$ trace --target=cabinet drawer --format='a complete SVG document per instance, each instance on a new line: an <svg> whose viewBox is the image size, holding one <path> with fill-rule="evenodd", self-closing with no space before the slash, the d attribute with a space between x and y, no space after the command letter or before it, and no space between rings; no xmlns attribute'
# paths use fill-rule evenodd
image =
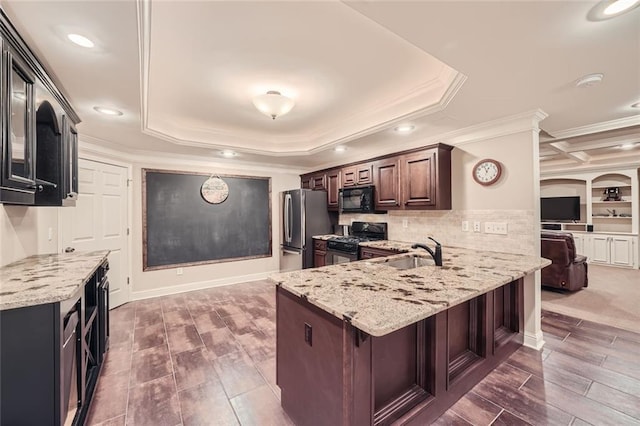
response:
<svg viewBox="0 0 640 426"><path fill-rule="evenodd" d="M327 246L327 242L323 240L320 240L314 239L314 249L316 250L320 250L325 251Z"/></svg>

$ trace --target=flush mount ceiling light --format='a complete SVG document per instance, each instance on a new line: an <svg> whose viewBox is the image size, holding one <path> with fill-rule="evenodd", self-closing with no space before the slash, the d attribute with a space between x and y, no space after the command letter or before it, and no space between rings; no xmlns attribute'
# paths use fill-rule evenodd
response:
<svg viewBox="0 0 640 426"><path fill-rule="evenodd" d="M415 128L415 126L414 125L410 125L406 124L404 125L400 125L394 128L394 131L398 133L404 134L411 133Z"/></svg>
<svg viewBox="0 0 640 426"><path fill-rule="evenodd" d="M268 93L257 96L253 100L253 104L259 111L275 120L275 118L286 114L292 109L295 104L294 100L276 91L268 91Z"/></svg>
<svg viewBox="0 0 640 426"><path fill-rule="evenodd" d="M585 88L592 87L600 83L603 79L604 75L601 73L595 73L593 74L589 74L582 77L575 82L576 87Z"/></svg>
<svg viewBox="0 0 640 426"><path fill-rule="evenodd" d="M334 151L338 153L340 153L345 152L347 148L345 146L339 145L335 147L334 146Z"/></svg>
<svg viewBox="0 0 640 426"><path fill-rule="evenodd" d="M99 106L94 106L94 110L102 114L112 116L121 116L124 114L120 111L112 108Z"/></svg>
<svg viewBox="0 0 640 426"><path fill-rule="evenodd" d="M88 38L78 34L69 34L68 33L67 38L74 43L82 47L89 48L93 48L94 46L94 42L89 39Z"/></svg>
<svg viewBox="0 0 640 426"><path fill-rule="evenodd" d="M224 150L219 152L222 157L228 158L232 158L238 155L237 154L237 153L231 150Z"/></svg>
<svg viewBox="0 0 640 426"><path fill-rule="evenodd" d="M591 21L600 21L614 18L626 13L639 6L640 6L640 0L602 0L595 5L587 14L587 19Z"/></svg>
<svg viewBox="0 0 640 426"><path fill-rule="evenodd" d="M607 16L613 16L628 11L632 8L640 4L640 0L617 0L609 3L603 11L603 14Z"/></svg>

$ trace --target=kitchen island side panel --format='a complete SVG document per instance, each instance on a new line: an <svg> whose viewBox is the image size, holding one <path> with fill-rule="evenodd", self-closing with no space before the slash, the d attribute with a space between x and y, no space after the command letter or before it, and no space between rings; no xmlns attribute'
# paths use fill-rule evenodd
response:
<svg viewBox="0 0 640 426"><path fill-rule="evenodd" d="M282 289L277 286L277 384L282 390L281 402L284 409L297 426L307 424L332 426L343 424L343 322L327 313Z"/></svg>

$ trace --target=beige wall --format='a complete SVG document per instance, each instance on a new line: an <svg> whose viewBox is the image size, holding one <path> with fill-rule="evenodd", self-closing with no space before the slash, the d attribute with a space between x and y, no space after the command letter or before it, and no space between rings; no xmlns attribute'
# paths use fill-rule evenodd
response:
<svg viewBox="0 0 640 426"><path fill-rule="evenodd" d="M132 249L131 259L133 268L132 285L132 298L137 299L226 284L265 278L270 274L278 271L280 263L280 243L279 192L300 186L299 174L287 173L278 173L246 169L196 166L185 164L168 165L150 162L148 163L134 163L133 168L133 200ZM183 267L183 275L177 275L177 268L143 272L142 267L142 198L141 173L142 168L151 168L194 171L209 173L213 170L219 174L229 174L251 176L263 176L271 178L272 233L272 242L273 248L271 257L187 267Z"/></svg>
<svg viewBox="0 0 640 426"><path fill-rule="evenodd" d="M0 237L1 241L0 252L0 267L31 255L56 252L58 245L58 208L48 207L30 207L6 205L0 204ZM51 228L51 240L49 240L49 228Z"/></svg>

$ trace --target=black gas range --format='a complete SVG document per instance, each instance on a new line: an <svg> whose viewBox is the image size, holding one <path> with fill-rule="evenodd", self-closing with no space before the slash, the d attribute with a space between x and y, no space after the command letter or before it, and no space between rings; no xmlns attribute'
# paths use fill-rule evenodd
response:
<svg viewBox="0 0 640 426"><path fill-rule="evenodd" d="M351 226L351 235L345 236L339 236L330 238L327 242L327 249L330 255L332 252L340 257L351 260L357 260L358 247L361 242L387 240L387 224L376 222L353 222ZM330 261L331 264L342 263L334 261Z"/></svg>

